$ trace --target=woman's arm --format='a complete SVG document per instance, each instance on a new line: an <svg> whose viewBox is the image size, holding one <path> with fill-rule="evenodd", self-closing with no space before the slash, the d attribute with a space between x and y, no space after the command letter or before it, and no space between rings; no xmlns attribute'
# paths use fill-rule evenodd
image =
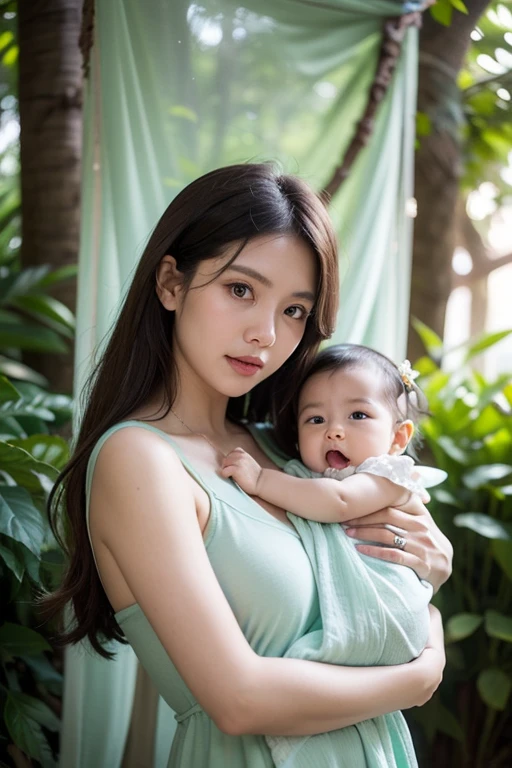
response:
<svg viewBox="0 0 512 768"><path fill-rule="evenodd" d="M407 501L411 496L411 492L383 477L363 472L347 477L342 481L329 478L297 478L275 470L263 468L243 448L236 448L224 458L222 472L223 477L232 477L246 493L259 497L275 505L306 519L327 523L342 522L364 516L390 506L399 506Z"/></svg>
<svg viewBox="0 0 512 768"><path fill-rule="evenodd" d="M409 566L422 578L427 580L433 585L435 593L449 577L452 570L453 548L450 542L438 527L427 509L421 502L418 497L413 495L411 499L399 509L388 508L359 519L346 521L351 528L345 531L349 536L378 543L369 545L357 545L358 550L365 554L389 561ZM396 532L407 539L403 550L393 547Z"/></svg>
<svg viewBox="0 0 512 768"><path fill-rule="evenodd" d="M91 524L96 553L106 548L134 599L139 604L176 667L202 708L210 715L218 727L226 733L311 734L339 728L388 712L421 704L428 700L439 684L444 664L442 637L439 622L434 622L432 645L416 660L404 666L356 669L298 660L259 657L248 644L217 581L208 558L199 526L191 481L170 445L156 435L136 428L127 428L112 435L100 451L93 479Z"/></svg>
<svg viewBox="0 0 512 768"><path fill-rule="evenodd" d="M239 732L274 735L299 735L314 734L339 729L393 711L421 705L429 700L441 682L445 661L443 631L440 613L434 606L430 606L431 628L427 646L419 658L408 664L384 667L345 667L291 659L262 659L261 676L251 694L246 711L250 716ZM421 690L415 692L414 687L417 673ZM425 673L430 681L425 689ZM269 713L269 692L272 699Z"/></svg>

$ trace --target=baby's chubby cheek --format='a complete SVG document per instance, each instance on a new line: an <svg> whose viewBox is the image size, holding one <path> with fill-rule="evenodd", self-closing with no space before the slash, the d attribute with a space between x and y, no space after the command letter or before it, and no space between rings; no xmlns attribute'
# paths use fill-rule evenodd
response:
<svg viewBox="0 0 512 768"><path fill-rule="evenodd" d="M301 439L299 434L299 451L302 463L311 470L322 474L326 467L326 463L322 444L318 441Z"/></svg>

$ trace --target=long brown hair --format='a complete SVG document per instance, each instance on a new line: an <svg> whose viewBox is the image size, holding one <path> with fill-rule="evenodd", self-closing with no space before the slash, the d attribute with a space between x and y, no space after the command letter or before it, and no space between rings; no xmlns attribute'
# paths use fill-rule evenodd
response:
<svg viewBox="0 0 512 768"><path fill-rule="evenodd" d="M235 422L244 417L250 422L275 419L279 410L286 406L293 394L293 384L312 360L322 340L329 337L333 331L338 301L337 246L331 222L323 204L311 189L298 178L280 174L272 164L264 163L229 166L210 172L187 186L168 206L150 237L107 345L83 392L83 417L71 460L59 476L49 498L49 515L53 531L67 554L68 566L60 587L42 600L46 616L58 615L70 601L73 605L75 621L59 638L60 643L75 643L87 636L96 651L107 658L112 655L101 645L104 640L126 641L99 579L87 533L85 481L89 458L97 441L110 427L124 420L161 388L165 389L165 405L169 410L175 398L176 380L172 346L174 313L164 309L157 296L155 272L165 254L173 254L188 286L202 261L221 256L229 245L238 242L240 250L252 238L270 234L292 234L300 237L311 247L317 262L318 281L315 305L300 344L283 366L244 397L233 398L228 402L227 417Z"/></svg>

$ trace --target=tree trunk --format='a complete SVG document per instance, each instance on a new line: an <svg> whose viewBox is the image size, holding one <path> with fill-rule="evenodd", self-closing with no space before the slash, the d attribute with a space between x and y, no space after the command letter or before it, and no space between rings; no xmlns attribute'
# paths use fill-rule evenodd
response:
<svg viewBox="0 0 512 768"><path fill-rule="evenodd" d="M456 80L470 43L470 34L479 18L489 4L489 0L466 0L467 15L455 13L450 27L443 27L426 13L420 36L420 48L418 98L418 110L430 117L432 128L430 135L422 138L415 162L415 192L418 208L414 234L410 314L424 322L442 337L447 301L451 290L452 274L451 264L455 242L455 212L458 198L461 168L460 125L454 114L458 109L461 114L460 95ZM413 360L425 353L417 334L413 331L409 337L408 356Z"/></svg>
<svg viewBox="0 0 512 768"><path fill-rule="evenodd" d="M49 264L54 268L76 263L78 258L80 202L80 171L82 136L82 57L78 46L81 26L82 0L18 0L19 37L19 88L22 223L21 263L23 267ZM25 357L26 361L48 379L53 390L71 393L73 378L73 351L63 356L34 354ZM75 312L76 285L74 280L55 287L52 294Z"/></svg>

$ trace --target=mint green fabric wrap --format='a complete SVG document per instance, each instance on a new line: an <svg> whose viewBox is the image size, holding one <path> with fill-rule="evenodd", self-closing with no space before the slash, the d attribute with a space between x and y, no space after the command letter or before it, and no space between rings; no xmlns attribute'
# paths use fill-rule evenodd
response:
<svg viewBox="0 0 512 768"><path fill-rule="evenodd" d="M431 585L421 581L410 568L381 561L358 553L353 539L348 538L340 525L319 523L301 518L289 513L289 517L300 536L313 568L319 595L321 619L320 627L302 637L288 648L285 656L350 666L371 666L407 663L420 654L427 640L429 625L428 604L432 595ZM405 720L400 712L394 712L344 729L309 737L267 737L275 765L279 768L325 768L336 765L354 768L411 768L417 765L412 742ZM284 471L293 476L305 478L316 476L297 460L285 463Z"/></svg>
<svg viewBox="0 0 512 768"><path fill-rule="evenodd" d="M378 57L383 19L420 7L420 3L391 0L331 0L327 3L316 0L205 0L200 4L179 0L95 0L95 34L85 98L81 246L79 262L75 386L78 395L113 321L149 232L170 200L187 182L214 167L249 160L277 159L288 172L298 173L320 190L347 148L364 108ZM342 303L334 340L369 343L396 359L404 357L409 293L411 221L405 214L406 201L411 197L417 64L417 31L409 30L389 93L381 106L372 140L359 156L346 183L332 201L331 211L340 240L342 275ZM130 648L120 647L116 662L104 662L84 646L67 653L61 755L61 768L115 768L121 765L135 685L136 660ZM161 702L153 768L165 766L174 728L172 712Z"/></svg>

